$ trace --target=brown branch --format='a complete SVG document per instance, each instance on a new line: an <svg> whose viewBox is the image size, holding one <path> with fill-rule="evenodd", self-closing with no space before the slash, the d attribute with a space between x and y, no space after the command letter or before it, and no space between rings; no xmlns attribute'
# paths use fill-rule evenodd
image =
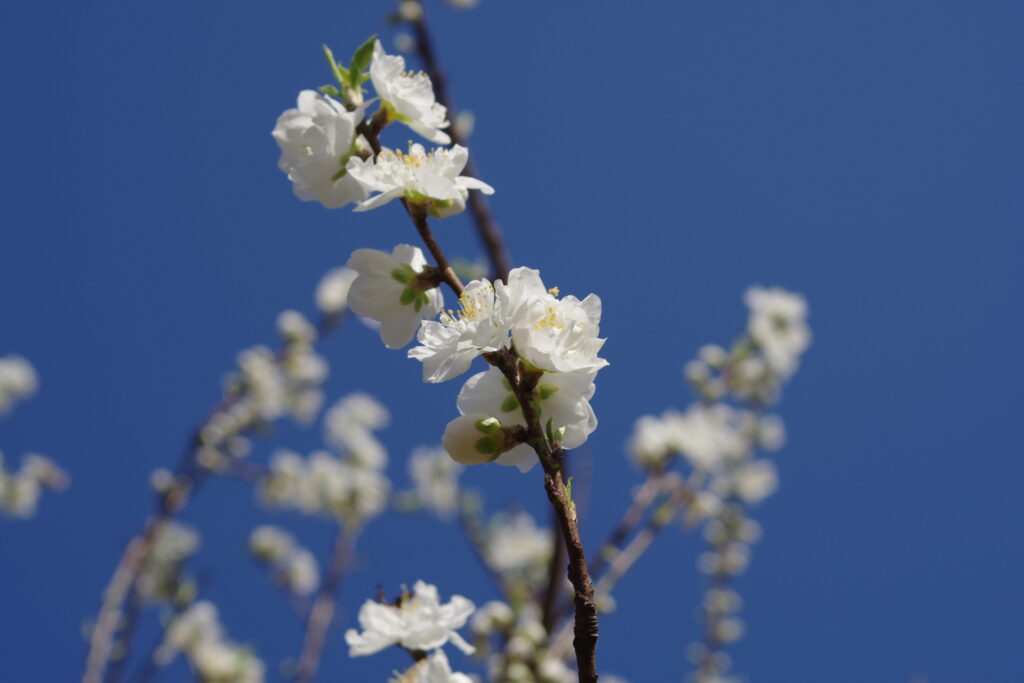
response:
<svg viewBox="0 0 1024 683"><path fill-rule="evenodd" d="M499 226L494 218L488 201L478 192L471 192L467 203L492 267L492 279L506 280L511 266L510 258ZM409 22L415 35L417 51L425 71L433 82L436 100L447 109L449 120L454 123L457 111L447 86L447 80L438 60L426 19L426 13L421 2L421 9L417 17ZM468 176L480 177L471 156L463 173ZM453 124L448 132L454 144L466 145Z"/></svg>
<svg viewBox="0 0 1024 683"><path fill-rule="evenodd" d="M565 560L565 547L560 527L558 523L557 514L553 509L552 513L553 517L552 540L553 545L547 584L542 600L542 623L545 629L550 633L560 613L557 607L561 593L562 579L561 568Z"/></svg>
<svg viewBox="0 0 1024 683"><path fill-rule="evenodd" d="M461 295L464 289L463 284L449 263L445 255L436 241L430 228L425 207L403 199L403 205L414 223L421 238L434 258L443 280L457 295Z"/></svg>
<svg viewBox="0 0 1024 683"><path fill-rule="evenodd" d="M575 616L573 645L575 650L580 683L594 683L599 679L596 664L596 649L598 638L598 618L593 584L590 578L574 505L568 494L562 472L564 453L560 447L549 443L541 424L534 400L534 393L542 372L527 368L510 349L484 354L485 359L500 369L509 382L522 410L527 427L527 441L537 454L544 471L544 487L555 513L568 556L568 577L574 589Z"/></svg>
<svg viewBox="0 0 1024 683"><path fill-rule="evenodd" d="M332 553L323 580L309 612L303 646L293 678L299 683L305 683L313 679L319 666L327 633L334 619L336 608L338 589L345 571L350 564L355 545L356 533L341 524L337 532Z"/></svg>

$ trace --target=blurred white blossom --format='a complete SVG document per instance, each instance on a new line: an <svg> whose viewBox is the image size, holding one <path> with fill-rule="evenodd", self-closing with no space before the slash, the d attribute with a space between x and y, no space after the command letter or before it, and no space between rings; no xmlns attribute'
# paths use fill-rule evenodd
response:
<svg viewBox="0 0 1024 683"><path fill-rule="evenodd" d="M184 653L203 683L263 683L265 670L263 663L249 649L226 640L215 606L206 600L195 603L172 619L166 629L163 642L154 654L154 660L161 665L166 665L179 653Z"/></svg>
<svg viewBox="0 0 1024 683"><path fill-rule="evenodd" d="M412 452L409 461L409 472L414 484L417 497L423 507L443 518L449 518L457 511L458 501L458 477L462 467L448 456L444 449L419 447Z"/></svg>
<svg viewBox="0 0 1024 683"><path fill-rule="evenodd" d="M8 355L0 358L0 416L10 412L17 403L32 396L38 390L38 376L30 362L21 356L15 355Z"/></svg>
<svg viewBox="0 0 1024 683"><path fill-rule="evenodd" d="M346 310L349 291L352 283L357 276L357 272L347 267L340 267L331 270L324 275L317 287L315 297L317 307L324 315L337 315Z"/></svg>
<svg viewBox="0 0 1024 683"><path fill-rule="evenodd" d="M463 627L475 608L473 603L461 595L454 595L449 602L441 604L436 586L418 580L414 585L412 595L404 595L398 606L384 604L370 600L366 601L359 611L358 620L362 632L350 628L345 634L345 639L350 648L350 656L370 655L396 644L407 649L428 651L442 646L449 641L469 655L475 650L455 631Z"/></svg>

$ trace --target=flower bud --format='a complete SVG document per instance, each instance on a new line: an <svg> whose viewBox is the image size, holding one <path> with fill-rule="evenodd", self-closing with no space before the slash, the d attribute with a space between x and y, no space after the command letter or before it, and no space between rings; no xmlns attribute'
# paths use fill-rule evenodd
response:
<svg viewBox="0 0 1024 683"><path fill-rule="evenodd" d="M517 444L518 440L512 436L510 429L503 427L497 418L483 413L470 413L449 422L442 437L442 445L453 460L465 465L483 464L494 461L497 457Z"/></svg>

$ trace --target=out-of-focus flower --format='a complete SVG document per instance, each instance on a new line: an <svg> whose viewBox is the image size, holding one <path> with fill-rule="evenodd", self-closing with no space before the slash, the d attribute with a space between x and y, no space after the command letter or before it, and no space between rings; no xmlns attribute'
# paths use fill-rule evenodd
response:
<svg viewBox="0 0 1024 683"><path fill-rule="evenodd" d="M8 355L0 358L0 416L10 412L17 403L33 395L38 390L38 376L30 362L18 355Z"/></svg>
<svg viewBox="0 0 1024 683"><path fill-rule="evenodd" d="M317 287L315 296L317 308L326 315L337 315L346 310L348 294L352 283L358 275L353 269L346 267L340 267L331 270L323 277Z"/></svg>
<svg viewBox="0 0 1024 683"><path fill-rule="evenodd" d="M472 654L475 650L455 630L463 627L475 608L472 602L460 595L454 595L449 602L442 604L439 599L437 587L418 580L414 585L412 596L405 595L398 606L382 604L368 599L359 610L358 619L362 632L350 628L345 634L345 639L350 648L350 656L360 656L373 654L395 644L408 649L428 651L442 646L449 641L468 654Z"/></svg>
<svg viewBox="0 0 1024 683"><path fill-rule="evenodd" d="M423 506L443 518L450 518L456 511L458 504L458 485L457 480L462 467L450 458L443 449L419 447L412 452L409 462L409 471L415 486L416 495Z"/></svg>

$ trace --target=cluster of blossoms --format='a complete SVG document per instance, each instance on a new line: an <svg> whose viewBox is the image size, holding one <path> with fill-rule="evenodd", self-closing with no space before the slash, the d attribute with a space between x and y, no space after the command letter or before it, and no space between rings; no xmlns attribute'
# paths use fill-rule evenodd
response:
<svg viewBox="0 0 1024 683"><path fill-rule="evenodd" d="M730 394L741 400L765 406L778 400L782 385L798 370L800 357L810 344L811 332L806 322L807 306L803 297L777 287L768 288L752 287L745 293L745 301L750 311L746 332L729 351L717 345L708 345L699 350L698 358L686 365L686 375L703 399L708 402L718 401Z"/></svg>
<svg viewBox="0 0 1024 683"><path fill-rule="evenodd" d="M328 364L314 349L318 331L306 318L296 311L283 311L278 318L277 325L284 346L276 353L266 346L258 346L242 351L237 358L238 370L226 377L222 407L210 417L200 434L203 446L207 449L209 464L214 465L236 436L289 415L301 423L309 423L319 413L324 397L321 386L328 376Z"/></svg>
<svg viewBox="0 0 1024 683"><path fill-rule="evenodd" d="M172 602L178 604L188 604L194 596L196 590L195 583L183 575L184 564L198 549L200 540L197 532L190 527L172 520L168 520L159 526L154 535L152 546L143 566L136 584L139 595L147 600L157 602Z"/></svg>
<svg viewBox="0 0 1024 683"><path fill-rule="evenodd" d="M455 595L446 603L441 603L437 587L417 580L411 593L405 592L393 605L367 600L359 610L358 619L361 630L349 629L344 635L351 657L371 655L393 645L415 652L429 653L391 683L471 683L472 679L464 674L452 672L447 657L441 647L450 642L466 654L472 654L476 650L456 632L464 626L475 609L475 605L462 595Z"/></svg>
<svg viewBox="0 0 1024 683"><path fill-rule="evenodd" d="M705 628L704 642L691 646L695 683L721 683L730 665L721 648L742 637L743 625L737 614L741 603L730 582L748 566L751 545L760 537L760 525L746 517L747 506L758 504L775 492L779 480L774 462L757 454L779 450L786 438L782 420L764 411L779 398L782 387L798 368L800 357L809 345L811 334L806 322L807 307L803 297L778 288L753 288L744 296L750 311L747 330L729 351L713 344L700 349L698 359L686 364L686 374L700 398L683 413L670 410L659 416L645 416L638 419L627 447L631 459L657 477L666 470L677 456L686 462L693 474L689 479L693 492L686 518L690 523L702 519L710 550L700 555L699 568L709 576L710 585L701 612Z"/></svg>
<svg viewBox="0 0 1024 683"><path fill-rule="evenodd" d="M581 446L598 424L589 402L594 393L596 373L608 363L597 355L605 341L598 337L601 312L601 300L593 293L581 301L573 296L559 297L557 288L546 289L538 271L524 267L512 270L506 282L480 279L468 283L459 299L460 311L442 310L437 320L430 319L443 307L442 295L437 287L420 288L427 262L418 248L400 244L391 255L365 248L354 253L349 265L359 273L349 292L349 304L353 311L381 322L381 338L389 348L400 348L409 342L416 328L418 345L408 351L409 357L422 361L424 382L445 382L466 372L476 357L514 349L524 367L539 375L531 399L538 415L566 449ZM455 461L469 465L490 462L516 466L526 472L538 461L529 446L508 440L506 426L526 426L525 416L508 380L496 366L468 378L456 401L461 417L448 424L442 444Z"/></svg>
<svg viewBox="0 0 1024 683"><path fill-rule="evenodd" d="M291 535L279 527L265 525L254 528L250 535L249 542L250 554L259 562L269 566L273 579L286 590L298 596L307 596L313 593L320 584L319 566L315 557L309 550L297 544Z"/></svg>
<svg viewBox="0 0 1024 683"><path fill-rule="evenodd" d="M248 648L233 643L226 639L223 628L220 623L216 607L208 601L198 601L173 618L166 628L163 642L154 654L154 660L161 665L167 665L180 653L184 653L201 683L263 683L265 670L264 664Z"/></svg>
<svg viewBox="0 0 1024 683"><path fill-rule="evenodd" d="M422 145L411 143L407 152L385 148L372 155L371 144L360 131L369 122L381 127L393 122L401 123L434 144L447 145L452 140L443 130L449 126L445 107L437 102L428 75L406 71L404 57L386 54L378 39L358 49L348 70L336 64L329 50L328 57L339 86L326 86L319 91L305 90L298 95L297 107L282 113L272 134L281 151L279 166L292 181L295 194L304 201L317 201L328 208L338 208L354 202L358 212L376 208L398 198L423 207L438 218L461 212L472 188L490 194L494 189L477 179L460 175L468 162L468 151L459 145L427 151ZM379 99L379 107L372 120L367 118L362 83L370 79Z"/></svg>
<svg viewBox="0 0 1024 683"><path fill-rule="evenodd" d="M261 495L266 502L274 506L295 508L306 514L323 514L353 523L364 521L380 513L386 507L391 485L383 471L387 463L387 452L372 433L388 424L389 416L386 409L369 395L356 393L340 400L325 415L326 441L342 454L336 455L325 450L317 451L306 458L289 451L279 451L272 456L269 475L261 482Z"/></svg>
<svg viewBox="0 0 1024 683"><path fill-rule="evenodd" d="M16 470L7 470L0 452L0 514L25 519L34 516L44 490L58 491L66 488L69 482L69 476L50 459L37 453L29 453L23 456L20 467ZM11 412L16 404L34 395L39 383L37 374L30 362L18 355L0 356L0 418Z"/></svg>

